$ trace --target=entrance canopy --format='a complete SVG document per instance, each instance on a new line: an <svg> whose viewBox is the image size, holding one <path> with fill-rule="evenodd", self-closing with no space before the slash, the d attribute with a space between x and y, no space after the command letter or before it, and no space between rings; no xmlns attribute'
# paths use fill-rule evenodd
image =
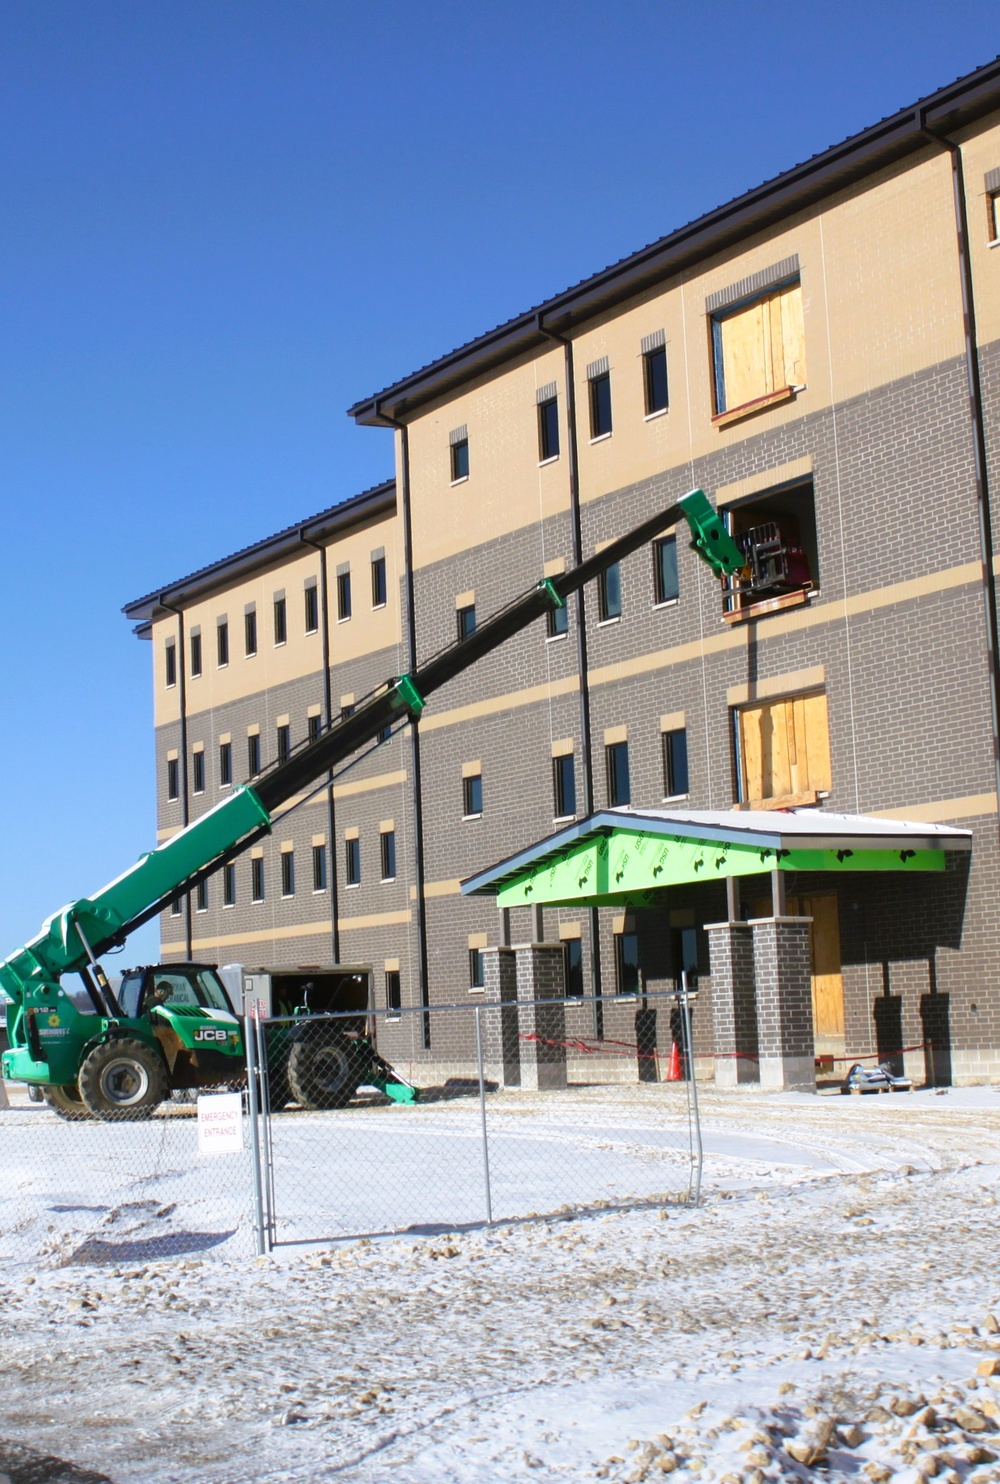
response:
<svg viewBox="0 0 1000 1484"><path fill-rule="evenodd" d="M969 851L972 832L945 825L829 813L810 808L785 811L671 810L616 808L597 812L462 882L462 893L496 896L501 908L544 904L572 906L652 905L665 887L770 873L774 870L851 872L868 871L916 873L944 871L946 851Z"/></svg>

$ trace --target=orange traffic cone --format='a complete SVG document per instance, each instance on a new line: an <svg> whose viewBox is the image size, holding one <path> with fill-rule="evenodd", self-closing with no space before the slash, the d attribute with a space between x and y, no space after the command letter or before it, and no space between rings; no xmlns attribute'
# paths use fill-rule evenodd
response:
<svg viewBox="0 0 1000 1484"><path fill-rule="evenodd" d="M669 1061L666 1080L672 1082L682 1080L682 1074L680 1054L678 1044L675 1040L672 1045Z"/></svg>

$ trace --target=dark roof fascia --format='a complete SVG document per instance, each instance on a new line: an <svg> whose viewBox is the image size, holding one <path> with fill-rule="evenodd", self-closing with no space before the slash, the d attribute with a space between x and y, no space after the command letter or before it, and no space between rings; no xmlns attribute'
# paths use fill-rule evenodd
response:
<svg viewBox="0 0 1000 1484"><path fill-rule="evenodd" d="M878 171L932 145L925 130L937 135L951 134L1000 107L1000 57L976 71L721 206L519 316L490 331L348 409L348 415L364 426L390 426L430 401L516 357L552 345L542 326L563 335L628 299Z"/></svg>
<svg viewBox="0 0 1000 1484"><path fill-rule="evenodd" d="M158 611L165 611L165 605L181 606L196 600L224 583L230 583L293 552L305 542L320 541L344 529L395 509L395 480L388 480L258 542L125 605L121 611L133 622L149 622Z"/></svg>

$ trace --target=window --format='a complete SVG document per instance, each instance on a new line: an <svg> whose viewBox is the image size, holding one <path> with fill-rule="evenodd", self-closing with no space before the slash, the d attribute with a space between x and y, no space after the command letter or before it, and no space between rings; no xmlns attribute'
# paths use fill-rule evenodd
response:
<svg viewBox="0 0 1000 1484"><path fill-rule="evenodd" d="M236 897L236 866L231 863L225 865L222 872L223 888L223 907L231 907L235 905Z"/></svg>
<svg viewBox="0 0 1000 1484"><path fill-rule="evenodd" d="M675 601L679 595L676 535L669 535L653 543L655 601L657 605Z"/></svg>
<svg viewBox="0 0 1000 1484"><path fill-rule="evenodd" d="M739 802L773 807L778 799L787 805L816 803L820 794L829 791L831 784L827 699L823 692L800 695L741 708L734 713Z"/></svg>
<svg viewBox="0 0 1000 1484"><path fill-rule="evenodd" d="M356 886L360 884L361 874L360 840L356 837L345 840L345 848L346 882L347 886Z"/></svg>
<svg viewBox="0 0 1000 1484"><path fill-rule="evenodd" d="M259 734L250 734L247 739L248 773L251 777L258 775L261 770L261 755Z"/></svg>
<svg viewBox="0 0 1000 1484"><path fill-rule="evenodd" d="M167 800L173 801L179 799L179 764L176 758L167 759L166 772Z"/></svg>
<svg viewBox="0 0 1000 1484"><path fill-rule="evenodd" d="M372 607L377 608L385 606L387 602L387 586L386 563L384 556L372 558L371 566Z"/></svg>
<svg viewBox="0 0 1000 1484"><path fill-rule="evenodd" d="M553 771L555 816L559 818L576 816L576 799L574 758L571 753L553 758Z"/></svg>
<svg viewBox="0 0 1000 1484"><path fill-rule="evenodd" d="M476 624L476 615L475 604L456 609L457 625L457 635L459 640L467 639L475 632Z"/></svg>
<svg viewBox="0 0 1000 1484"><path fill-rule="evenodd" d="M467 437L463 437L451 443L451 479L453 483L466 479L469 474L469 446Z"/></svg>
<svg viewBox="0 0 1000 1484"><path fill-rule="evenodd" d="M165 683L167 688L175 687L177 680L176 647L174 640L170 640L165 643L164 651L165 661Z"/></svg>
<svg viewBox="0 0 1000 1484"><path fill-rule="evenodd" d="M285 645L287 638L287 620L286 599L282 596L274 599L273 607L274 641L275 646Z"/></svg>
<svg viewBox="0 0 1000 1484"><path fill-rule="evenodd" d="M322 725L321 715L315 714L307 717L307 738L310 743L317 741L321 735Z"/></svg>
<svg viewBox="0 0 1000 1484"><path fill-rule="evenodd" d="M171 917L177 917L181 916L182 910L182 898L176 898L171 902L170 909L170 913Z"/></svg>
<svg viewBox="0 0 1000 1484"><path fill-rule="evenodd" d="M688 979L688 988L695 989L697 982L699 965L698 952L698 933L694 926L673 929L673 951L677 982L680 983L682 972L686 972Z"/></svg>
<svg viewBox="0 0 1000 1484"><path fill-rule="evenodd" d="M603 571L598 578L599 621L605 622L620 618L622 613L622 592L620 563L614 563Z"/></svg>
<svg viewBox="0 0 1000 1484"><path fill-rule="evenodd" d="M484 987L484 964L482 950L478 948L469 948L469 988L479 989Z"/></svg>
<svg viewBox="0 0 1000 1484"><path fill-rule="evenodd" d="M316 586L313 584L306 587L304 593L305 633L309 634L314 633L318 630L318 594Z"/></svg>
<svg viewBox="0 0 1000 1484"><path fill-rule="evenodd" d="M591 434L592 439L606 436L612 432L612 411L610 374L606 371L591 378L589 382Z"/></svg>
<svg viewBox="0 0 1000 1484"><path fill-rule="evenodd" d="M205 789L205 760L203 751L194 751L192 757L192 789L194 794L202 794Z"/></svg>
<svg viewBox="0 0 1000 1484"><path fill-rule="evenodd" d="M465 818L478 817L482 814L482 776L478 774L463 778L463 814Z"/></svg>
<svg viewBox="0 0 1000 1484"><path fill-rule="evenodd" d="M744 554L745 566L723 581L723 616L728 623L735 623L750 615L806 604L819 585L818 547L813 484L809 481L779 487L727 507L723 516L731 535Z"/></svg>
<svg viewBox="0 0 1000 1484"><path fill-rule="evenodd" d="M295 881L294 852L290 850L281 851L281 893L283 897L292 897L295 893Z"/></svg>
<svg viewBox="0 0 1000 1484"><path fill-rule="evenodd" d="M391 739L392 733L392 724L388 723L382 728L378 732L376 736L376 745L381 745Z"/></svg>
<svg viewBox="0 0 1000 1484"><path fill-rule="evenodd" d="M219 745L219 779L221 788L232 784L232 749L230 741Z"/></svg>
<svg viewBox="0 0 1000 1484"><path fill-rule="evenodd" d="M257 618L255 609L250 609L245 614L245 656L250 657L257 654Z"/></svg>
<svg viewBox="0 0 1000 1484"><path fill-rule="evenodd" d="M264 860L260 857L254 857L251 861L251 899L254 903L265 901Z"/></svg>
<svg viewBox="0 0 1000 1484"><path fill-rule="evenodd" d="M279 764L287 761L291 751L291 730L289 724L278 725L276 730L277 758Z"/></svg>
<svg viewBox="0 0 1000 1484"><path fill-rule="evenodd" d="M751 299L719 311L712 320L716 420L729 421L728 413L739 415L744 409L785 399L806 382L801 284L796 280L769 289Z"/></svg>
<svg viewBox="0 0 1000 1484"><path fill-rule="evenodd" d="M229 635L228 622L220 621L217 626L217 662L219 667L227 667L229 660Z"/></svg>
<svg viewBox="0 0 1000 1484"><path fill-rule="evenodd" d="M350 619L352 613L351 576L349 570L337 574L337 587L338 621L345 621Z"/></svg>
<svg viewBox="0 0 1000 1484"><path fill-rule="evenodd" d="M614 940L615 953L616 993L621 994L637 994L639 987L639 972L638 939L635 932L616 933Z"/></svg>
<svg viewBox="0 0 1000 1484"><path fill-rule="evenodd" d="M389 1011L399 1011L401 1007L401 979L399 970L385 970L386 1006Z"/></svg>
<svg viewBox="0 0 1000 1484"><path fill-rule="evenodd" d="M994 242L1000 241L1000 190L995 190L987 194L989 241Z"/></svg>
<svg viewBox="0 0 1000 1484"><path fill-rule="evenodd" d="M549 638L555 638L565 636L568 631L568 601L561 607L549 609L547 616L547 633Z"/></svg>
<svg viewBox="0 0 1000 1484"><path fill-rule="evenodd" d="M542 462L558 457L560 452L558 402L555 396L538 404L539 454Z"/></svg>
<svg viewBox="0 0 1000 1484"><path fill-rule="evenodd" d="M646 416L666 409L668 404L667 358L665 345L661 345L647 351L643 356L643 366Z"/></svg>
<svg viewBox="0 0 1000 1484"><path fill-rule="evenodd" d="M663 774L664 797L674 797L689 794L687 737L685 728L662 732Z"/></svg>
<svg viewBox="0 0 1000 1484"><path fill-rule="evenodd" d="M606 766L608 799L611 806L627 806L630 802L630 782L627 741L606 745Z"/></svg>
<svg viewBox="0 0 1000 1484"><path fill-rule="evenodd" d="M196 890L196 908L197 912L206 912L208 909L208 881L205 879L198 883Z"/></svg>
<svg viewBox="0 0 1000 1484"><path fill-rule="evenodd" d="M321 892L327 890L327 854L325 845L321 844L312 847L312 864L313 886L314 892Z"/></svg>
<svg viewBox="0 0 1000 1484"><path fill-rule="evenodd" d="M190 642L190 650L191 672L192 677L200 677L202 673L202 640L200 631L191 633Z"/></svg>
<svg viewBox="0 0 1000 1484"><path fill-rule="evenodd" d="M355 704L352 702L343 702L341 706L340 717L341 721L348 719L355 713Z"/></svg>
<svg viewBox="0 0 1000 1484"><path fill-rule="evenodd" d="M396 876L396 843L394 830L385 830L380 835L381 873L381 880L386 881L394 880Z"/></svg>
<svg viewBox="0 0 1000 1484"><path fill-rule="evenodd" d="M565 961L565 989L567 997L582 997L584 993L582 943L581 938L569 939L564 941Z"/></svg>

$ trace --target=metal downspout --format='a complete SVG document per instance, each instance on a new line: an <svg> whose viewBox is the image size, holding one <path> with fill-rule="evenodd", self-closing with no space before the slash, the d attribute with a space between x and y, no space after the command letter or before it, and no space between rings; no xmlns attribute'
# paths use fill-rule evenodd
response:
<svg viewBox="0 0 1000 1484"><path fill-rule="evenodd" d="M299 538L302 543L319 552L321 561L320 576L320 595L324 681L324 720L327 731L332 725L332 697L327 548L306 536L304 528L299 530ZM329 859L328 863L331 897L331 928L333 963L340 963L338 868L338 859L333 774L330 768L327 778L327 791L329 846Z"/></svg>
<svg viewBox="0 0 1000 1484"><path fill-rule="evenodd" d="M573 343L570 339L546 327L540 312L536 318L537 328L542 335L564 347L569 448L569 486L572 526L574 566L583 562L582 523L578 469L578 440ZM581 757L583 769L586 815L594 812L594 789L591 742L591 722L585 593L582 588L577 594L576 613L577 658L580 689ZM591 982L594 1005L595 1036L603 1036L602 973L598 908L590 908Z"/></svg>
<svg viewBox="0 0 1000 1484"><path fill-rule="evenodd" d="M419 723L416 717L411 717L410 723L414 813L416 916L420 1003L427 1013L430 1004L425 892L425 860ZM412 673L417 667L416 614L412 551L412 523L408 431L406 424L384 412L376 403L376 414L401 434L401 461L399 493L403 517L407 618L407 670ZM426 1013L422 1017L422 1043L425 1050L430 1048L430 1015Z"/></svg>
<svg viewBox="0 0 1000 1484"><path fill-rule="evenodd" d="M918 129L930 140L948 150L951 156L957 245L962 292L966 361L974 452L974 463L981 560L983 568L983 593L986 618L995 789L1000 800L1000 644L991 509L981 376L976 323L974 282L969 246L968 218L961 146L944 135L936 133L927 123L924 109L917 113Z"/></svg>
<svg viewBox="0 0 1000 1484"><path fill-rule="evenodd" d="M189 806L188 741L186 707L186 647L184 616L182 609L169 603L161 593L160 606L178 617L178 690L180 706L180 742L182 825L186 827L190 823ZM186 892L184 899L185 937L185 957L190 961L193 956L193 927L190 892Z"/></svg>

